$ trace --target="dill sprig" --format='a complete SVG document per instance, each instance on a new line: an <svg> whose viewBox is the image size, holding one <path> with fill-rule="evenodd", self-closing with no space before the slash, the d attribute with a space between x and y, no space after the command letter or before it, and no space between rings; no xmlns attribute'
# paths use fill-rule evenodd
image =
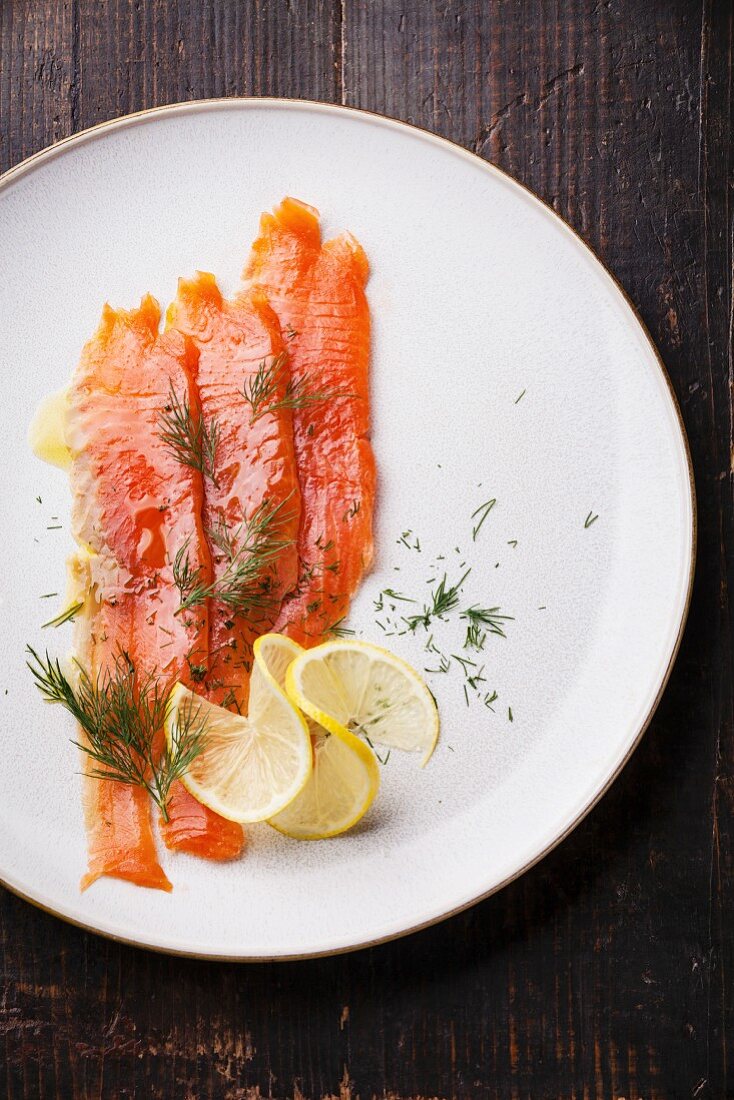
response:
<svg viewBox="0 0 734 1100"><path fill-rule="evenodd" d="M200 567L192 568L186 543L180 552L181 557L177 564L174 560L174 580L181 595L181 602L176 614L196 606L210 598L217 600L236 612L249 613L258 610L266 611L272 609L279 595L273 590L273 576L268 572L276 557L293 541L280 538L279 529L291 516L281 513L289 497L275 505L266 499L250 517L233 530L221 515L215 527L208 531L209 539L222 553L227 563L224 572L210 583L203 583L198 580Z"/></svg>
<svg viewBox="0 0 734 1100"><path fill-rule="evenodd" d="M459 600L459 592L471 569L467 569L458 582L451 586L447 586L447 577L446 573L431 594L432 603L424 606L421 613L408 617L404 617L404 621L411 632L415 631L421 624L427 629L432 619L443 617L458 606Z"/></svg>
<svg viewBox="0 0 734 1100"><path fill-rule="evenodd" d="M296 410L337 397L348 397L353 395L341 390L322 391L318 392L308 390L309 378L307 373L297 380L290 375L288 351L283 351L279 355L266 358L260 362L255 373L243 386L242 393L246 403L250 405L251 410L250 425L254 424L263 415L282 409ZM277 396L282 390L282 397Z"/></svg>
<svg viewBox="0 0 734 1100"><path fill-rule="evenodd" d="M210 479L214 485L218 485L215 474L215 466L216 454L220 438L220 430L217 418L213 418L206 424L200 409L192 410L187 396L179 397L171 380L169 390L168 403L159 415L160 427L159 437L166 445L180 464L191 467Z"/></svg>
<svg viewBox="0 0 734 1100"><path fill-rule="evenodd" d="M153 675L140 679L133 663L125 653L120 654L112 667L93 680L82 666L76 662L77 682L74 687L63 671L59 661L41 657L28 645L27 651L31 658L27 664L44 699L63 706L78 722L86 736L86 741L73 741L95 764L87 774L94 778L139 786L148 791L167 822L167 805L172 784L183 776L202 749L206 722L199 716L199 707L190 700L179 709L169 743L158 756L154 750L154 742L168 715L168 699Z"/></svg>
<svg viewBox="0 0 734 1100"><path fill-rule="evenodd" d="M42 628L52 627L56 628L68 622L73 622L75 617L84 606L84 602L82 601L69 606L55 617L48 621L42 624Z"/></svg>
<svg viewBox="0 0 734 1100"><path fill-rule="evenodd" d="M593 511L590 511L587 516L584 523L584 528L587 529L599 518L598 514L594 514Z"/></svg>
<svg viewBox="0 0 734 1100"><path fill-rule="evenodd" d="M514 621L514 617L501 613L501 608L497 607L484 609L474 605L461 613L460 618L474 625L484 627L488 632L502 637L506 637L503 626L503 622Z"/></svg>
<svg viewBox="0 0 734 1100"><path fill-rule="evenodd" d="M201 565L193 567L190 559L189 548L191 536L189 535L176 553L172 566L172 572L174 583L179 593L180 603L179 611L186 606L194 606L188 603L191 596L198 588L203 587L198 584L198 578L202 569Z"/></svg>

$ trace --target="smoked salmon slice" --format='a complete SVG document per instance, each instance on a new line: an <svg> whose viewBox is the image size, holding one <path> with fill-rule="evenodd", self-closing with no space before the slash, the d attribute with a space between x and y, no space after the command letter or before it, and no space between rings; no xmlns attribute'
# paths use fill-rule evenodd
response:
<svg viewBox="0 0 734 1100"><path fill-rule="evenodd" d="M373 559L372 520L376 478L374 457L369 440L369 390L370 320L365 288L369 270L364 250L348 233L322 244L318 211L292 198L286 198L273 212L262 215L259 232L243 274L247 284L261 288L279 320L287 344L292 381L294 445L302 503L298 543L300 570L298 585L292 595L286 598L274 627L306 646L315 644L341 621L348 610L350 600Z"/></svg>
<svg viewBox="0 0 734 1100"><path fill-rule="evenodd" d="M131 662L140 678L155 674L163 691L178 678L192 682L192 668L208 654L208 610L205 605L189 616L178 614L179 598L171 565L184 545L202 579L211 577L211 562L201 521L203 493L200 473L178 461L160 437L160 415L172 392L197 407L193 376L198 355L179 333L159 334L160 310L154 299L146 295L138 310L118 311L106 306L97 332L84 349L70 389L66 436L72 453L72 531L80 547L73 569L85 572L90 593L75 626L76 657L94 680L114 668L121 657ZM172 888L157 859L150 818L150 800L145 790L118 782L84 777L84 803L90 865L81 885L83 889L103 874L166 890Z"/></svg>
<svg viewBox="0 0 734 1100"><path fill-rule="evenodd" d="M196 386L205 428L216 440L213 470L204 480L203 520L211 554L214 585L228 590L228 599L212 597L209 602L209 668L202 692L219 705L245 710L254 640L272 627L284 596L295 586L298 576L297 539L301 508L291 410L282 404L289 374L278 320L261 291L245 290L230 300L224 299L212 275L199 272L193 280L180 279L177 296L168 313L168 323L192 342L198 352ZM261 400L254 409L245 399L252 389Z"/></svg>

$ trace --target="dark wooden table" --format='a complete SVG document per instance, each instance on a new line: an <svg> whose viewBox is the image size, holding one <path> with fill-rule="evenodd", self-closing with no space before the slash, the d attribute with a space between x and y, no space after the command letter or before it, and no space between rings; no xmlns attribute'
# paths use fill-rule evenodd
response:
<svg viewBox="0 0 734 1100"><path fill-rule="evenodd" d="M240 967L161 957L85 934L0 891L0 1093L1 1097L322 1098L418 1097L657 1098L734 1096L734 879L734 756L731 592L734 588L734 520L732 508L732 5L724 0L501 0L0 0L0 170L83 126L153 105L208 96L265 95L314 98L370 108L436 130L495 162L536 191L579 231L621 281L654 334L677 391L691 442L699 502L699 564L689 624L675 672L652 726L621 778L577 831L540 866L500 894L441 926L399 942L332 960Z"/></svg>

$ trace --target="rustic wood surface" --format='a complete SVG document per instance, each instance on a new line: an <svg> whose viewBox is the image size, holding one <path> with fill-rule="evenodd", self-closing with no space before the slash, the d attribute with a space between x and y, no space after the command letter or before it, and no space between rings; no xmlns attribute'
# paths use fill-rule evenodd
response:
<svg viewBox="0 0 734 1100"><path fill-rule="evenodd" d="M572 837L522 880L462 916L403 941L339 958L296 964L237 966L165 958L86 935L0 890L0 1096L9 1098L156 1097L341 1097L699 1098L734 1097L734 879L734 755L731 592L734 586L734 519L732 509L732 4L718 0L240 0L0 0L0 170L80 128L144 107L199 97L260 94L320 99L369 108L436 130L500 165L537 192L577 229L622 282L658 342L681 403L693 453L699 504L699 565L688 629L670 686L645 739L619 781Z"/></svg>

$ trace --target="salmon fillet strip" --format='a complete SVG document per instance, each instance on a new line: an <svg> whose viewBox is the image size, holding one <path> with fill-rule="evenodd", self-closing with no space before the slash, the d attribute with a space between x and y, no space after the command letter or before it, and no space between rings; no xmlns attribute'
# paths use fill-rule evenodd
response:
<svg viewBox="0 0 734 1100"><path fill-rule="evenodd" d="M122 652L130 658L141 678L154 672L164 689L180 678L189 681L189 655L208 651L208 608L202 607L195 616L175 615L179 602L170 564L185 543L203 578L211 576L211 563L201 521L203 493L199 472L180 464L160 438L160 414L169 399L170 386L195 405L193 378L197 354L178 333L159 334L160 310L154 299L146 295L137 311L117 311L106 306L97 332L84 348L70 391L67 436L72 453L72 531L80 546L76 567L87 571L91 594L75 624L76 656L93 678L112 668ZM154 887L171 889L157 858L150 820L150 801L145 790L115 782L84 777L84 797L90 867L81 884L85 887L103 874Z"/></svg>
<svg viewBox="0 0 734 1100"><path fill-rule="evenodd" d="M216 581L221 583L231 569L228 553L211 533L225 531L235 554L242 550L246 529L242 524L268 512L274 516L268 530L279 547L257 567L253 580L254 606L228 604L216 599L209 600L209 671L203 687L210 700L233 708L246 711L253 644L257 637L269 630L277 617L283 596L294 587L298 574L297 538L301 507L293 439L292 415L288 408L274 409L255 418L242 390L270 368L275 384L266 404L274 404L283 398L288 373L280 368L284 348L278 320L260 291L247 290L225 300L212 275L200 272L191 280L180 279L177 296L168 313L169 323L193 342L199 354L195 381L205 426L218 430L214 474L204 480L203 518Z"/></svg>
<svg viewBox="0 0 734 1100"><path fill-rule="evenodd" d="M372 522L376 482L375 462L369 439L369 387L370 319L365 290L369 269L363 248L347 233L322 244L318 212L300 201L287 197L273 212L262 215L259 234L242 275L249 285L261 287L279 320L288 347L293 381L301 395L331 395L293 410L294 445L302 502L298 544L300 563L299 582L293 594L285 600L274 627L307 646L315 644L346 615L351 597L374 559Z"/></svg>

